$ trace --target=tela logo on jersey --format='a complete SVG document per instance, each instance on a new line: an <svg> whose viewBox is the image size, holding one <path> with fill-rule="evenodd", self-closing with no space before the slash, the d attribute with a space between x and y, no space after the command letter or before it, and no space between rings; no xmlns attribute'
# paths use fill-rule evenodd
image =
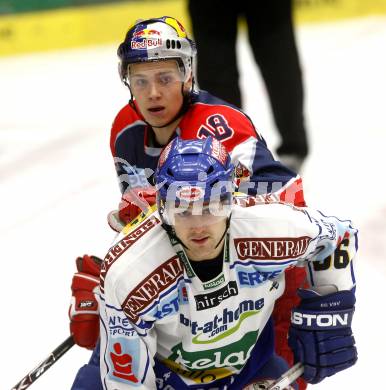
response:
<svg viewBox="0 0 386 390"><path fill-rule="evenodd" d="M196 310L198 311L207 309L218 306L222 301L234 296L238 295L238 290L236 281L230 281L227 285L218 290L211 293L197 295L194 297L196 302Z"/></svg>
<svg viewBox="0 0 386 390"><path fill-rule="evenodd" d="M196 383L204 384L230 376L233 372L232 370L225 368L217 368L206 370L189 370L183 367L175 362L168 359L166 359L162 362L172 371L183 377L193 381ZM219 390L219 387L210 388L214 390ZM166 375L170 375L170 371ZM167 388L161 386L159 388ZM174 390L171 387L170 390ZM157 382L159 379L157 377ZM232 377L231 382L232 384Z"/></svg>
<svg viewBox="0 0 386 390"><path fill-rule="evenodd" d="M194 352L184 350L182 342L171 348L172 354L167 358L191 370L202 370L225 367L234 367L237 369L241 369L245 364L249 357L252 350L255 345L259 332L259 330L246 333L241 339L233 343L231 343L223 347Z"/></svg>

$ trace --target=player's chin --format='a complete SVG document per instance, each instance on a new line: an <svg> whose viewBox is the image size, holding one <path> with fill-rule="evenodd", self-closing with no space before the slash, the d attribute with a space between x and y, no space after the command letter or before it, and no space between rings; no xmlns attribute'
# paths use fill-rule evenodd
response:
<svg viewBox="0 0 386 390"><path fill-rule="evenodd" d="M169 123L173 118L168 114L167 114L165 110L161 113L156 114L158 115L147 115L146 121L152 126L160 128L161 126L161 128Z"/></svg>
<svg viewBox="0 0 386 390"><path fill-rule="evenodd" d="M190 240L190 241L188 246L192 253L193 251L195 256L196 257L203 260L210 258L211 255L214 250L215 249L213 244L210 239L207 239L205 243L198 243L194 241Z"/></svg>

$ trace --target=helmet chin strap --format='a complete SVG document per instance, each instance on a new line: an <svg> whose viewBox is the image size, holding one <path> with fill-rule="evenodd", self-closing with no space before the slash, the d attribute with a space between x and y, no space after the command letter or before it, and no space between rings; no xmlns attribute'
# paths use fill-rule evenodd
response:
<svg viewBox="0 0 386 390"><path fill-rule="evenodd" d="M215 247L215 249L218 247L224 238L229 228L230 224L230 216L229 216L226 221L226 226L223 234L218 242Z"/></svg>
<svg viewBox="0 0 386 390"><path fill-rule="evenodd" d="M174 228L170 225L166 224L168 223L163 222L162 225L162 226L167 233L169 237L173 239L183 246L185 249L189 250L189 249L180 239L176 234ZM163 220L162 216L161 219Z"/></svg>

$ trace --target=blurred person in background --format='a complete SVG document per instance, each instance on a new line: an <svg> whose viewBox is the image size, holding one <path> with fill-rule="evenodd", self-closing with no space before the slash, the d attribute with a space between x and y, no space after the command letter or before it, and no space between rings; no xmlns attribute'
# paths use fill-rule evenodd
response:
<svg viewBox="0 0 386 390"><path fill-rule="evenodd" d="M237 64L236 45L239 18L244 16L248 29L248 39L254 58L260 69L268 94L275 123L280 134L281 142L276 151L283 164L298 172L308 153L308 144L303 112L304 95L301 68L296 44L294 31L291 0L280 0L260 1L248 0L225 3L220 0L189 0L189 9L194 37L198 48L197 65L197 80L201 88L238 107L242 107L242 100L239 85L239 72Z"/></svg>

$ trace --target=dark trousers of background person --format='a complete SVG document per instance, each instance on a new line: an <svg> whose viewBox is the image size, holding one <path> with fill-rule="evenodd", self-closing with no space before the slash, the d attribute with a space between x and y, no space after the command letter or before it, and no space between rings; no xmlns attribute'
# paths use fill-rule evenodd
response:
<svg viewBox="0 0 386 390"><path fill-rule="evenodd" d="M235 0L228 2L221 0L189 0L189 11L192 23L193 32L198 51L197 76L199 87L239 107L242 105L236 56L236 41L239 15L244 17L248 27L248 36L255 60L259 67L266 86L275 122L281 137L281 144L277 150L278 156L291 155L298 157L302 160L308 153L308 146L303 113L303 104L304 96L301 69L294 34L292 15L292 0Z"/></svg>

